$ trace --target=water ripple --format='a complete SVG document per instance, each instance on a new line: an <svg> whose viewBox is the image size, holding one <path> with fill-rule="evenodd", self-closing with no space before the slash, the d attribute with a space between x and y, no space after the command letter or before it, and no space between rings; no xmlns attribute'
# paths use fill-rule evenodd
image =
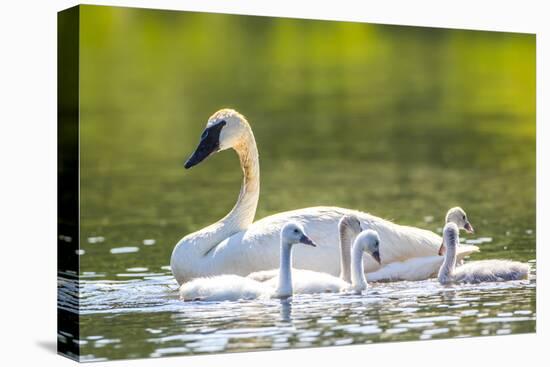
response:
<svg viewBox="0 0 550 367"><path fill-rule="evenodd" d="M77 343L90 361L103 358L122 346L131 350L128 355L158 357L170 355L206 353L225 351L259 350L363 343L504 334L534 331L536 318L535 296L536 276L528 281L442 287L436 280L371 284L367 295L336 294L298 295L288 300L275 300L224 302L180 302L177 291L178 285L168 272L144 273L149 268L136 266L119 275L129 279L109 280L99 278L101 274L92 273L82 274L80 281L60 275L58 285L60 309L81 315L81 340L76 340L70 333L61 331L58 338L61 343ZM131 348L124 340L128 333L143 336L136 346L134 338Z"/></svg>

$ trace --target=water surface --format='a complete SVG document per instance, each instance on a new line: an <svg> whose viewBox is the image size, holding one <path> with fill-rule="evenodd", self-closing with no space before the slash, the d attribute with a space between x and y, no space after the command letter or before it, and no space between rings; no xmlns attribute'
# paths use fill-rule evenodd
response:
<svg viewBox="0 0 550 367"><path fill-rule="evenodd" d="M371 284L366 295L297 295L287 300L275 300L224 302L182 302L178 299L177 286L170 274L158 274L130 280L82 280L79 287L81 332L80 340L72 340L71 336L61 335L61 340L79 343L83 360L153 357L187 354L277 349L295 347L332 346L366 343L498 335L534 332L536 319L535 304L536 276L533 263L533 273L530 281L442 287L434 280L380 284ZM69 298L76 293L75 283L62 282L60 290ZM71 310L71 304L61 304L65 308Z"/></svg>

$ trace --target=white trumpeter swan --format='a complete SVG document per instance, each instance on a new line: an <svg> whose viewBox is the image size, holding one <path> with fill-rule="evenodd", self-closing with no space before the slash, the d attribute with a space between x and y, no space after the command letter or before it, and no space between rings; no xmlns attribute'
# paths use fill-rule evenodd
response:
<svg viewBox="0 0 550 367"><path fill-rule="evenodd" d="M303 228L300 224L291 222L285 225L282 229L280 235L280 270L278 279L276 284L272 284L262 283L245 277L234 275L221 275L212 277L196 278L184 284L180 287L180 298L186 301L200 300L201 301L233 301L241 299L252 299L273 297L278 298L285 298L293 295L292 270L292 248L294 244L300 243L315 247L314 243L305 233Z"/></svg>
<svg viewBox="0 0 550 367"><path fill-rule="evenodd" d="M367 281L395 281L402 280L413 281L426 279L436 277L443 262L443 258L441 252L438 255L419 257L409 259L405 261L391 263L374 272L367 274ZM471 233L475 230L469 221L463 209L459 207L453 207L447 213L445 219L445 223L455 223L459 228ZM466 255L479 251L478 246L468 245L459 245L456 249L456 253L457 259L461 260Z"/></svg>
<svg viewBox="0 0 550 367"><path fill-rule="evenodd" d="M196 277L224 274L246 275L256 271L270 269L277 267L279 234L283 225L289 221L295 221L302 224L307 232L312 234L313 238L319 246L315 256L307 256L304 249L298 248L295 254L295 261L298 268L324 272L337 275L339 271L338 250L338 222L343 215L352 214L359 217L363 228L377 231L381 239L380 253L384 265L397 261L403 261L410 258L435 255L441 243L441 237L432 232L412 227L398 225L367 213L336 207L314 207L284 212L266 217L253 223L259 196L259 163L257 147L250 125L242 115L232 109L223 109L213 114L209 119L198 146L195 151L185 164L185 168L193 167L214 153L231 148L235 150L239 158L244 177L239 196L234 207L224 218L213 224L188 235L181 239L174 248L171 258L171 269L179 284ZM365 268L368 273L376 270L381 266L369 257L365 257Z"/></svg>
<svg viewBox="0 0 550 367"><path fill-rule="evenodd" d="M338 277L325 273L308 270L298 269L293 269L293 285L294 293L299 294L332 293L351 290L356 292L360 292L366 289L366 281L365 276L358 273L364 271L363 262L363 253L367 252L378 262L380 262L379 245L380 242L378 234L372 230L366 230L363 235L357 236L361 231L360 221L357 217L350 215L346 215L339 221L340 245L340 259L341 264L340 277ZM267 284L274 284L280 271L275 269L268 271L262 271L253 273L247 276L250 279L258 280Z"/></svg>
<svg viewBox="0 0 550 367"><path fill-rule="evenodd" d="M460 283L469 283L492 282L527 279L529 274L529 265L518 262L505 260L487 260L470 262L456 268L456 248L459 242L459 230L457 224L450 222L445 225L443 232L443 246L445 249L445 258L443 264L439 270L438 279L441 284Z"/></svg>

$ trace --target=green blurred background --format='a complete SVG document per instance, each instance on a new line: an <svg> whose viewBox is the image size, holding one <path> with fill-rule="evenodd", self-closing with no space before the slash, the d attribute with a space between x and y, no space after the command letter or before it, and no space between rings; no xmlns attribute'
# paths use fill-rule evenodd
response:
<svg viewBox="0 0 550 367"><path fill-rule="evenodd" d="M535 259L535 35L455 30L277 18L87 6L80 7L81 240L81 272L95 272L112 279L129 267L143 267L155 272L168 265L172 248L182 236L218 220L233 206L242 179L238 160L232 152L222 152L190 171L183 170L184 160L192 153L208 117L222 107L234 107L250 120L260 152L261 192L257 218L287 210L318 205L334 205L362 210L402 223L439 231L447 208L460 204L467 212L477 231L476 236L493 238L475 258L507 257L522 260ZM109 249L126 246L138 247L134 254L112 255ZM154 246L144 246L144 239L154 239Z"/></svg>

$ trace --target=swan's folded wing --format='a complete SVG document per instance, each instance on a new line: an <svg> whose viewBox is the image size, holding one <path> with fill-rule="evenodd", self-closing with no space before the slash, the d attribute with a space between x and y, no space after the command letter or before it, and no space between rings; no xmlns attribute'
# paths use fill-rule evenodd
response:
<svg viewBox="0 0 550 367"><path fill-rule="evenodd" d="M293 294L307 294L330 293L336 293L350 286L348 283L339 278L326 273L317 272L303 269L293 269L292 274ZM271 288L276 287L279 281L277 276L276 276L261 283Z"/></svg>
<svg viewBox="0 0 550 367"><path fill-rule="evenodd" d="M247 278L260 282L264 282L277 277L279 273L279 269L274 269L270 270L267 270L254 272L247 275Z"/></svg>
<svg viewBox="0 0 550 367"><path fill-rule="evenodd" d="M478 246L472 245L462 244L457 247L457 253L456 255L458 260L462 260L463 258L472 254L480 251Z"/></svg>
<svg viewBox="0 0 550 367"><path fill-rule="evenodd" d="M293 280L294 292L297 294L308 294L331 293L337 293L349 287L349 284L338 277L325 273L317 272L306 270L301 270L296 272L296 275L293 274Z"/></svg>
<svg viewBox="0 0 550 367"><path fill-rule="evenodd" d="M436 276L443 262L443 256L426 256L424 257L418 257L399 262L395 262L388 264L376 271L367 274L367 281L377 282L388 281L401 281L399 280L415 281L428 279ZM479 251L478 247L474 245L460 245L457 249L457 259L461 260L466 256Z"/></svg>
<svg viewBox="0 0 550 367"><path fill-rule="evenodd" d="M371 282L394 281L406 280L411 281L423 280L434 277L439 270L443 261L443 256L426 256L424 257L419 257L400 262L394 262L386 265L380 269L374 272L366 274L367 281Z"/></svg>

